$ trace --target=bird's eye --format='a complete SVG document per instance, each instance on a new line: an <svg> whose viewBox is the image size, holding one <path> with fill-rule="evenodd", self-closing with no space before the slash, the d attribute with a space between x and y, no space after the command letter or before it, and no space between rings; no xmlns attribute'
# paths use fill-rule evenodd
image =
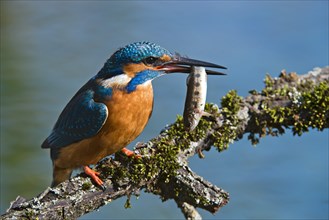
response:
<svg viewBox="0 0 329 220"><path fill-rule="evenodd" d="M144 59L143 62L147 65L152 65L159 59L155 57L148 57Z"/></svg>

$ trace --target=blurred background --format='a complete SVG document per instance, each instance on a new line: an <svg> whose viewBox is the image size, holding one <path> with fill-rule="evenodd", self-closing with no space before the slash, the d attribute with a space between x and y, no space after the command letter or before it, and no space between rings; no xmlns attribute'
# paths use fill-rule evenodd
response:
<svg viewBox="0 0 329 220"><path fill-rule="evenodd" d="M9 207L9 203L19 195L30 198L43 191L51 182L52 169L48 150L41 149L40 145L48 135L61 111L78 89L101 68L104 63L115 50L131 42L147 40L190 57L220 64L228 67L227 76L209 78L207 101L219 104L220 98L233 88L242 96L246 96L251 89L261 90L266 72L275 77L284 69L302 74L314 68L328 65L328 1L138 1L1 1L1 193L1 214ZM228 150L220 154L213 149L205 154L206 159L191 158L190 165L194 171L230 193L231 202L214 215L200 210L204 219L328 219L328 130L321 132L313 130L295 138L290 131L278 138L266 136L255 148L245 139L231 145ZM130 147L138 141L146 141L158 134L165 125L174 122L177 114L182 114L186 90L185 81L186 75L174 74L154 80L155 99L153 116L145 130ZM96 212L85 215L81 219L175 219L184 217L173 201L162 202L157 196L142 193L138 200L132 197L132 208L124 209L125 198L114 201Z"/></svg>

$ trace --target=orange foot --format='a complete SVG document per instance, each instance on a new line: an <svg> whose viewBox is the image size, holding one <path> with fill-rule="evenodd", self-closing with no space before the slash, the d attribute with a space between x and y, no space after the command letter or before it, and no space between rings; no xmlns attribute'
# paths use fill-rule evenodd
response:
<svg viewBox="0 0 329 220"><path fill-rule="evenodd" d="M93 181L104 190L106 189L102 180L98 177L100 174L100 173L93 170L88 166L84 166L83 168L85 173L89 176L90 176Z"/></svg>
<svg viewBox="0 0 329 220"><path fill-rule="evenodd" d="M123 153L127 156L130 157L135 156L136 159L141 158L141 155L136 154L132 151L126 148L124 148L120 151Z"/></svg>

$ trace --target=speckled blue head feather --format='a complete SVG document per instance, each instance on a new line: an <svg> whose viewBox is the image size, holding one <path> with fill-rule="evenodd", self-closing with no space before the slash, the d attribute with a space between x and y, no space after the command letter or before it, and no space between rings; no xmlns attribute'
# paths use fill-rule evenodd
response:
<svg viewBox="0 0 329 220"><path fill-rule="evenodd" d="M130 62L137 63L149 56L160 57L165 54L170 55L172 54L167 50L163 48L156 44L149 42L137 42L128 45L120 49L112 55L109 61L112 63L123 63Z"/></svg>
<svg viewBox="0 0 329 220"><path fill-rule="evenodd" d="M149 42L145 41L143 42L137 42L133 43L121 48L112 55L107 61L104 66L102 70L102 72L106 71L105 72L114 74L121 69L123 65L130 63L138 63L142 61L144 59L150 56L156 57L160 57L166 54L166 55L173 56L172 53L156 44Z"/></svg>

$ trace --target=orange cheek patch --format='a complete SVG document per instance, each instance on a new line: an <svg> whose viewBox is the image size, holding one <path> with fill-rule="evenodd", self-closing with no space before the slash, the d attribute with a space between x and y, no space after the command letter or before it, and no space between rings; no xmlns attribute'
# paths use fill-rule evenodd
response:
<svg viewBox="0 0 329 220"><path fill-rule="evenodd" d="M160 59L166 62L170 61L171 59L171 57L170 56L165 54L166 55L163 55Z"/></svg>
<svg viewBox="0 0 329 220"><path fill-rule="evenodd" d="M156 67L148 66L143 63L130 63L132 64L127 64L123 67L123 71L130 77L133 78L136 74L137 73L142 71L148 69L158 70L162 68L158 67ZM173 59L168 55L164 54L160 59L164 62L167 62Z"/></svg>
<svg viewBox="0 0 329 220"><path fill-rule="evenodd" d="M132 63L134 64L128 64L124 66L123 70L129 77L133 78L136 74L137 73L142 71L146 69L151 69L148 67L143 63L137 63L139 64Z"/></svg>

